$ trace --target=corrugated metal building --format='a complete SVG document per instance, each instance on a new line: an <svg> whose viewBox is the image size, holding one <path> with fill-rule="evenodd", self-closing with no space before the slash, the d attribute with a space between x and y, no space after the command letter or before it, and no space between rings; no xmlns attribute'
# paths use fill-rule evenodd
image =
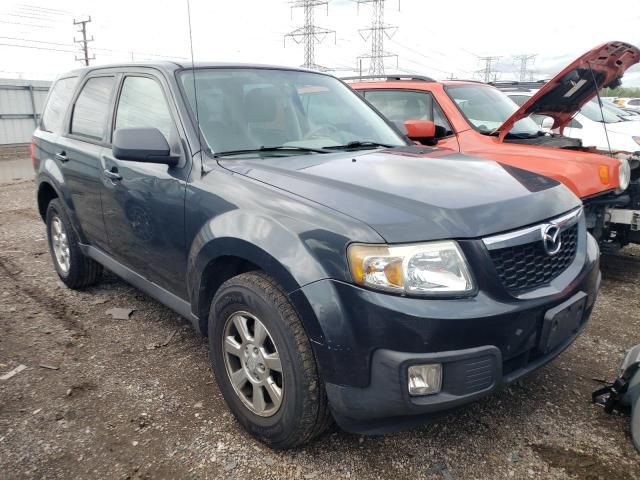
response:
<svg viewBox="0 0 640 480"><path fill-rule="evenodd" d="M47 81L10 79L0 79L0 145L29 143L34 129L42 113L47 93L51 83Z"/></svg>

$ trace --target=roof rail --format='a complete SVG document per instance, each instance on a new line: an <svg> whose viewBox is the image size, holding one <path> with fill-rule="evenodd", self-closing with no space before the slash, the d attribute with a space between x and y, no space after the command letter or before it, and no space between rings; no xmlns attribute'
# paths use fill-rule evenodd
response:
<svg viewBox="0 0 640 480"><path fill-rule="evenodd" d="M436 80L430 77L424 76L409 75L397 74L386 74L384 75L369 75L359 76L339 77L344 81L374 80L372 79L391 81L397 81L402 80L413 81L436 82Z"/></svg>
<svg viewBox="0 0 640 480"><path fill-rule="evenodd" d="M456 78L447 78L446 81L456 81L463 82L480 83L484 83L483 81L475 79Z"/></svg>
<svg viewBox="0 0 640 480"><path fill-rule="evenodd" d="M510 86L517 87L536 86L540 86L545 84L550 80L544 80L528 81L506 80L497 80L488 82L489 85L498 86Z"/></svg>

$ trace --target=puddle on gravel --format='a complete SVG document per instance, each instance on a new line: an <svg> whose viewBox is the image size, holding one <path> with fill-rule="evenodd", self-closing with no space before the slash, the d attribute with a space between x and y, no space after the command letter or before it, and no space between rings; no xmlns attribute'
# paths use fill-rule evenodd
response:
<svg viewBox="0 0 640 480"><path fill-rule="evenodd" d="M552 467L564 469L567 474L577 478L589 480L612 479L623 480L635 478L627 471L622 466L618 467L605 464L597 457L587 454L551 445L531 445L531 447L538 456Z"/></svg>
<svg viewBox="0 0 640 480"><path fill-rule="evenodd" d="M5 160L0 160L0 184L14 181L31 179L34 177L34 173L31 161L29 158L21 158L23 159Z"/></svg>

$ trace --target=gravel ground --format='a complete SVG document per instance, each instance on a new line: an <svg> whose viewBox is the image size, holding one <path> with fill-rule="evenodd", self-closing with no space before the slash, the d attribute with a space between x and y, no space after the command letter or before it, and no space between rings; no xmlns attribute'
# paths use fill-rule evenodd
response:
<svg viewBox="0 0 640 480"><path fill-rule="evenodd" d="M0 385L0 477L5 478L378 478L382 479L543 478L640 479L640 457L631 446L628 419L604 414L602 410L590 404L590 392L600 385L594 379L613 379L626 349L640 342L640 249L626 249L623 255L603 259L604 284L590 326L572 347L551 364L509 388L416 430L380 437L363 437L347 434L335 427L309 446L288 452L273 452L243 432L226 407L210 372L205 341L174 313L109 273L98 286L79 293L65 288L54 273L46 245L44 228L35 207L33 182L25 181L0 185L0 376L22 364L27 368ZM114 306L135 309L128 320L116 320L105 313Z"/></svg>

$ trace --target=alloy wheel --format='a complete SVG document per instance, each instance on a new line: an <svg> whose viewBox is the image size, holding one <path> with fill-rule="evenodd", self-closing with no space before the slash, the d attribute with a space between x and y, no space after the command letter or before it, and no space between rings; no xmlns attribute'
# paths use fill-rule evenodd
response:
<svg viewBox="0 0 640 480"><path fill-rule="evenodd" d="M68 241L68 237L64 225L57 215L52 218L50 227L51 241L55 259L60 271L64 274L68 273L70 266L70 251Z"/></svg>
<svg viewBox="0 0 640 480"><path fill-rule="evenodd" d="M255 315L242 311L234 313L227 318L224 328L223 343L224 361L227 373L235 392L249 410L258 416L267 417L273 416L278 410L282 404L284 389L284 380L279 353L273 338L263 323Z"/></svg>

